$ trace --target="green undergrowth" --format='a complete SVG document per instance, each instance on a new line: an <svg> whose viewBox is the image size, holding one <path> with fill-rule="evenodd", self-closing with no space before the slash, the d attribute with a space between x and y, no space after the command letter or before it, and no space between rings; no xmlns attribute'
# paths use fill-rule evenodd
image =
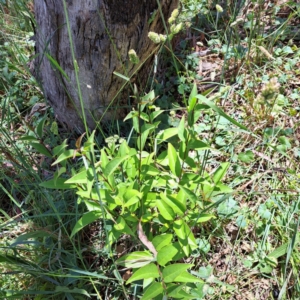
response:
<svg viewBox="0 0 300 300"><path fill-rule="evenodd" d="M88 132L80 136L68 133L57 124L50 107L45 104L39 86L30 74L34 42L30 1L0 1L1 14L0 59L1 128L0 132L0 299L300 299L299 259L299 155L299 99L300 95L299 74L299 5L293 1L208 1L182 0L180 8L166 24L172 29L163 37L151 36L161 47L155 63L156 72L148 75L151 81L147 93L141 93L135 86L132 92L138 106L123 120L125 128L109 124L107 130ZM125 74L117 75L129 81Z"/></svg>

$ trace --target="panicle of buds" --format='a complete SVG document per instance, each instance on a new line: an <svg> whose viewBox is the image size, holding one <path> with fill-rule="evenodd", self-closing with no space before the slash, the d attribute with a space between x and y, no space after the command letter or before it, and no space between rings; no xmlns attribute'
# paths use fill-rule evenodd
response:
<svg viewBox="0 0 300 300"><path fill-rule="evenodd" d="M175 9L171 14L170 18L168 20L169 24L170 24L174 23L176 19L179 14L179 13L178 9Z"/></svg>

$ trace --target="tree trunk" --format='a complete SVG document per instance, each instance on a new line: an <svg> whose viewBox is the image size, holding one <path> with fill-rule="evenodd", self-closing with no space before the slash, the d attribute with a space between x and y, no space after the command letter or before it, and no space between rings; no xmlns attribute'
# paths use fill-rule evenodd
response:
<svg viewBox="0 0 300 300"><path fill-rule="evenodd" d="M84 109L88 126L93 129L99 120L108 120L124 117L125 111L123 106L128 104L128 98L124 94L119 101L117 95L125 81L112 73L118 72L127 76L131 76L139 66L131 63L128 58L128 51L133 48L140 59L140 64L147 61L157 46L148 37L149 30L159 33L164 33L164 27L158 10L154 19L150 24L151 14L158 9L157 0L66 0L69 21L74 47L75 56L78 66L80 87L84 104ZM65 124L71 129L83 130L82 114L76 81L75 68L72 58L66 20L64 12L63 0L34 0L34 8L37 25L36 36L36 51L38 55L35 61L35 75L42 85L45 97L53 108L56 116L59 121ZM179 0L159 0L166 20L173 9L177 7Z"/></svg>

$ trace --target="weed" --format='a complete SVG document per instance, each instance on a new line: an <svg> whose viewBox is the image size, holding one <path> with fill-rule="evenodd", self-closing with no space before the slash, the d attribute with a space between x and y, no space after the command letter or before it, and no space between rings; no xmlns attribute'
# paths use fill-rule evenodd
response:
<svg viewBox="0 0 300 300"><path fill-rule="evenodd" d="M180 9L165 23L173 28L163 36L150 34L163 50L158 52L147 93L131 90L137 105L125 118L123 127L109 129L75 137L63 131L56 122L50 108L42 102L42 93L29 71L33 46L30 1L1 1L0 70L1 123L0 132L0 243L1 297L23 299L135 299L298 299L300 294L299 271L299 91L299 7L295 1L204 1L182 0ZM132 50L130 56L133 62L139 62ZM125 72L119 75L128 83L129 78Z"/></svg>

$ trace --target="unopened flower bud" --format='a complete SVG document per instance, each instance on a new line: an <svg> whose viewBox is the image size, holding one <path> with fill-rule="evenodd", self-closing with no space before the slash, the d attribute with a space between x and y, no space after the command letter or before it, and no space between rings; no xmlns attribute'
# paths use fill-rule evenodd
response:
<svg viewBox="0 0 300 300"><path fill-rule="evenodd" d="M216 8L217 12L222 13L223 12L223 8L219 5L217 3Z"/></svg>
<svg viewBox="0 0 300 300"><path fill-rule="evenodd" d="M159 34L158 34L154 32L150 32L149 31L148 36L153 42L158 44L159 42L160 44L161 40Z"/></svg>
<svg viewBox="0 0 300 300"><path fill-rule="evenodd" d="M129 50L128 55L129 55L129 59L133 64L137 64L139 63L139 59L134 49L130 49L132 50Z"/></svg>

